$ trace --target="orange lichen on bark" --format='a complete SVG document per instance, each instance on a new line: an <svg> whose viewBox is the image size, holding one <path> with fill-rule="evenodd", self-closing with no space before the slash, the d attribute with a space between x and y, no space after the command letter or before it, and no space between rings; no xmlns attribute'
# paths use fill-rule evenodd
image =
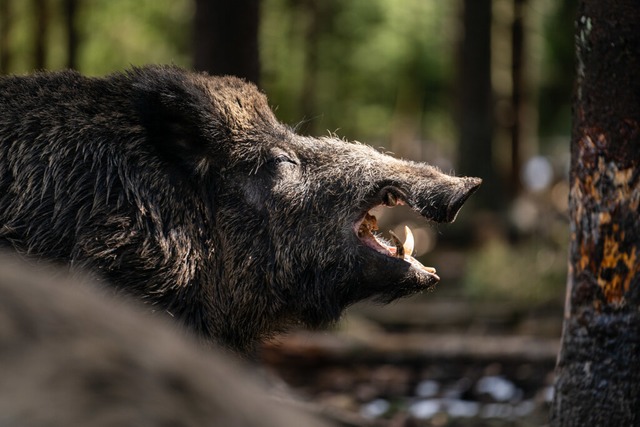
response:
<svg viewBox="0 0 640 427"><path fill-rule="evenodd" d="M618 227L613 226L614 230L618 236L605 236L603 248L603 258L598 270L597 280L604 293L605 297L609 303L619 304L624 302L624 295L629 289L630 283L633 277L638 273L640 268L637 263L636 247L632 248L630 252L621 251L618 239L624 239L624 233L619 233ZM607 271L613 271L613 273L607 273Z"/></svg>
<svg viewBox="0 0 640 427"><path fill-rule="evenodd" d="M628 228L636 228L637 221L629 222L629 218L636 215L640 204L640 185L632 167L621 168L614 162L597 153L596 146L606 144L601 134L594 138L596 142L588 135L582 137L581 158L592 160L586 165L588 173L584 173L572 183L571 196L575 202L573 216L574 222L578 227L572 238L579 243L576 264L578 272L588 270L592 273L603 292L607 303L618 306L624 304L625 293L628 292L633 278L640 274L637 245L634 236L625 234L633 231Z"/></svg>
<svg viewBox="0 0 640 427"><path fill-rule="evenodd" d="M598 220L600 225L605 225L611 223L612 217L611 219L611 214L608 212L600 212L598 216Z"/></svg>
<svg viewBox="0 0 640 427"><path fill-rule="evenodd" d="M627 186L630 181L631 180L633 171L631 167L626 169L620 170L616 170L614 173L614 182L617 184Z"/></svg>

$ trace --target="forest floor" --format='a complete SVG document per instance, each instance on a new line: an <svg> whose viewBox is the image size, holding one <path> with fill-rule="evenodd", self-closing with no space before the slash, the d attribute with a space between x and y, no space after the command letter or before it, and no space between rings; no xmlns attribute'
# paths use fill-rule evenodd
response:
<svg viewBox="0 0 640 427"><path fill-rule="evenodd" d="M262 360L265 366L318 411L346 426L475 426L541 426L546 424L553 391L553 374L562 326L562 301L532 304L512 301L473 301L463 298L455 290L421 295L383 307L370 304L360 304L351 308L341 323L333 330L320 332L298 331L278 338L262 348Z"/></svg>

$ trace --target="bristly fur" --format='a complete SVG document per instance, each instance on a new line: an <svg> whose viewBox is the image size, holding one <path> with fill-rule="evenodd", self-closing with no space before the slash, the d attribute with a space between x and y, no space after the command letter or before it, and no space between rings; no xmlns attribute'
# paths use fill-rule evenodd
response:
<svg viewBox="0 0 640 427"><path fill-rule="evenodd" d="M256 341L298 322L317 327L336 320L347 305L369 297L387 301L424 289L425 282L408 269L391 271L371 257L355 236L352 225L387 185L402 190L413 208L434 221L450 221L480 180L447 176L429 165L398 160L365 146L336 139L301 137L275 119L264 95L252 85L233 77L214 77L165 66L148 66L100 78L88 78L71 71L0 78L0 246L93 272L115 288L142 299L156 311L169 313L194 331L238 351L248 351Z"/></svg>

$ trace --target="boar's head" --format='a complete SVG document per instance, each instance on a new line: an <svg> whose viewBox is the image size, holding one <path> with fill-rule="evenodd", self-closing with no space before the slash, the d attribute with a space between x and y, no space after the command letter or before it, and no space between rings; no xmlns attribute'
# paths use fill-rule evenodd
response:
<svg viewBox="0 0 640 427"><path fill-rule="evenodd" d="M369 298L387 302L431 287L439 280L433 269L425 267L411 257L411 242L387 241L375 235L375 218L368 213L374 206L406 204L430 221L450 222L481 180L474 178L459 178L447 175L426 164L399 160L364 145L333 138L302 137L276 120L263 94L252 85L231 77L214 77L161 66L140 68L102 78L86 78L72 71L0 78L0 245L34 257L45 258L97 273L106 282L146 302L155 311L171 314L191 329L230 348L246 352L258 340L296 323L317 327L336 320L344 308L357 301Z"/></svg>
<svg viewBox="0 0 640 427"><path fill-rule="evenodd" d="M301 136L276 120L264 96L252 85L232 77L218 78L192 75L183 83L164 71L148 91L162 101L154 116L159 117L156 139L166 146L171 157L180 151L184 169L199 179L211 200L212 220L210 236L214 243L210 274L213 299L222 295L226 300L210 302L216 307L227 304L222 321L230 323L227 332L215 332L237 342L239 331L263 336L294 322L316 327L337 319L345 307L360 300L371 298L385 302L430 288L439 280L434 269L422 266L399 242L386 242L375 233L375 219L368 212L376 206L408 205L429 221L452 222L463 204L480 184L481 179L450 176L427 164L399 160L363 144L347 142L333 137L315 138Z"/></svg>

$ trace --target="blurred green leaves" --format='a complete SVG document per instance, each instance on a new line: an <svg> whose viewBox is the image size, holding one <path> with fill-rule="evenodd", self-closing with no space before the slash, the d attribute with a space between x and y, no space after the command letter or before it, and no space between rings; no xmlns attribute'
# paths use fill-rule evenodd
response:
<svg viewBox="0 0 640 427"><path fill-rule="evenodd" d="M281 120L300 127L300 132L318 135L335 132L350 139L358 139L394 150L404 144L426 147L425 141L435 148L418 149L417 158L454 157L457 137L453 114L456 84L458 44L461 38L460 3L433 0L261 0L260 55L262 67L262 85ZM172 63L190 68L192 60L194 4L192 0L79 0L75 24L79 40L76 63L81 73L99 75L147 63ZM567 116L573 63L571 23L574 0L550 8L548 0L530 10L545 17L542 27L544 53L539 101L540 135L546 136L568 131ZM36 18L34 1L5 0L11 9L9 44L12 61L8 72L23 73L33 71ZM66 37L62 1L47 0L46 69L60 69L66 65ZM417 154L398 151L399 155Z"/></svg>
<svg viewBox="0 0 640 427"><path fill-rule="evenodd" d="M477 251L470 255L467 267L467 272L464 282L466 294L474 298L488 300L514 300L531 303L542 303L561 300L564 293L567 273L566 246L557 247L539 242L528 242L515 246L499 240L493 240Z"/></svg>
<svg viewBox="0 0 640 427"><path fill-rule="evenodd" d="M84 74L99 75L146 63L173 63L189 67L191 60L190 48L191 36L190 28L193 12L193 3L187 0L91 0L80 1L75 24L80 40L78 56L78 67ZM34 71L32 62L35 28L35 4L30 1L12 1L10 5L12 18L9 34L12 62L10 72L23 73ZM48 1L46 12L47 22L46 57L46 69L62 69L66 62L66 38L61 1Z"/></svg>
<svg viewBox="0 0 640 427"><path fill-rule="evenodd" d="M282 120L292 123L302 120L310 121L305 130L318 134L329 130L371 141L387 141L391 131L393 116L402 96L408 93L421 121L431 114L437 115L447 106L449 90L452 84L451 73L455 32L455 4L450 2L411 0L400 2L389 0L355 0L346 2L335 0L316 2L305 0L264 0L261 42L264 85ZM300 104L312 101L315 116L300 117ZM312 81L305 84L304 79L311 63L316 66Z"/></svg>
<svg viewBox="0 0 640 427"><path fill-rule="evenodd" d="M81 7L78 19L81 41L79 59L79 68L86 74L102 74L136 65L148 63L172 63L188 67L191 62L190 48L191 36L190 25L194 8L190 1L170 0L92 0Z"/></svg>

